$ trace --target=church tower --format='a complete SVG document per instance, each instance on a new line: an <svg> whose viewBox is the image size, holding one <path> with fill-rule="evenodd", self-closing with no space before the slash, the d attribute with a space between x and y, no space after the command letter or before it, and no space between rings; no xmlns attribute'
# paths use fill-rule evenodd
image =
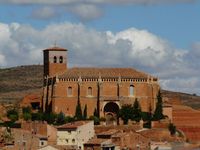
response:
<svg viewBox="0 0 200 150"><path fill-rule="evenodd" d="M62 48L58 47L55 46L55 47L50 48L43 50L44 71L44 77L51 77L61 74L67 70L67 49Z"/></svg>

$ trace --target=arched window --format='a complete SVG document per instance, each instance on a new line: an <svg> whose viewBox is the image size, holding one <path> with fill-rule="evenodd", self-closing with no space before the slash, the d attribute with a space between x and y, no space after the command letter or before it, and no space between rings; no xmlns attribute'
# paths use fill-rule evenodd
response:
<svg viewBox="0 0 200 150"><path fill-rule="evenodd" d="M134 86L132 85L130 85L129 90L129 94L130 96L134 96Z"/></svg>
<svg viewBox="0 0 200 150"><path fill-rule="evenodd" d="M63 63L63 56L60 56L59 58L59 62L62 63Z"/></svg>
<svg viewBox="0 0 200 150"><path fill-rule="evenodd" d="M86 95L91 96L92 96L92 87L88 87L88 92L87 90L88 94Z"/></svg>
<svg viewBox="0 0 200 150"><path fill-rule="evenodd" d="M54 56L54 63L57 63L57 58L58 57Z"/></svg>
<svg viewBox="0 0 200 150"><path fill-rule="evenodd" d="M72 96L72 87L68 87L67 92L68 96Z"/></svg>

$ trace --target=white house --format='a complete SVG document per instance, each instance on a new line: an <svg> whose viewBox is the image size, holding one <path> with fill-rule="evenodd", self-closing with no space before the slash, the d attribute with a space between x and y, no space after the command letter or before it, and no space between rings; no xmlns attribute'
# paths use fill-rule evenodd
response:
<svg viewBox="0 0 200 150"><path fill-rule="evenodd" d="M87 142L94 137L95 134L94 129L94 122L92 121L75 121L77 122L68 123L61 126L57 127L57 145L66 145L73 146L79 149L84 149L84 148L83 144Z"/></svg>

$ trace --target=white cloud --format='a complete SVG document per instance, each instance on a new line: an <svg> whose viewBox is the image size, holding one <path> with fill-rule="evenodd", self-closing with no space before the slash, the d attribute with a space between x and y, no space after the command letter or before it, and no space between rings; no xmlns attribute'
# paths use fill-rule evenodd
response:
<svg viewBox="0 0 200 150"><path fill-rule="evenodd" d="M36 9L32 12L31 16L37 19L50 19L53 17L62 15L60 14L62 13L58 13L60 9L67 11L64 13L70 12L81 20L86 21L99 18L103 15L103 10L102 6L107 5L125 5L129 4L138 5L152 5L166 3L174 4L175 3L190 3L198 1L196 0L0 0L0 4L19 5L26 5L43 6L43 8ZM63 7L65 7L68 9L63 9ZM59 6L59 8L57 7L55 6Z"/></svg>
<svg viewBox="0 0 200 150"><path fill-rule="evenodd" d="M75 5L68 8L71 12L77 16L80 20L86 21L95 19L100 17L100 15L101 17L103 13L101 9L95 5L89 4L78 4L80 5Z"/></svg>
<svg viewBox="0 0 200 150"><path fill-rule="evenodd" d="M189 2L193 2L197 0L55 0L57 1L53 0L0 0L0 3L4 3L19 4L41 4L56 5L61 4L59 5L65 4L80 3L84 3L101 4L146 4L163 3L175 3L180 2L178 3Z"/></svg>
<svg viewBox="0 0 200 150"><path fill-rule="evenodd" d="M200 72L199 67L199 49L200 47L198 42L192 46L191 50L182 50L174 48L165 40L146 30L140 30L133 27L117 33L112 33L111 31L101 32L86 27L82 24L73 24L65 22L67 23L53 24L49 25L42 29L36 29L31 26L16 23L10 24L0 24L0 40L4 42L0 42L0 67L42 63L42 49L52 46L55 41L60 45L68 49L68 58L70 66L89 66L122 67L133 67L153 74L159 77L164 88L194 93L199 93L200 89L199 85L200 81L199 76Z"/></svg>
<svg viewBox="0 0 200 150"><path fill-rule="evenodd" d="M56 17L60 16L58 15L60 14L56 11L57 10L52 7L47 6L37 9L34 10L31 15L32 18L41 19L50 19Z"/></svg>

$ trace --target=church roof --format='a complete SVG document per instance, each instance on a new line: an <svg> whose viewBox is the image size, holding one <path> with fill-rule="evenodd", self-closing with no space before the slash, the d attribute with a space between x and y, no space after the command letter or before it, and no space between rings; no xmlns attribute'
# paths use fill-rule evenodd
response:
<svg viewBox="0 0 200 150"><path fill-rule="evenodd" d="M71 68L67 70L64 74L60 75L59 78L80 78L78 77L85 78L100 78L98 77L105 78L120 78L118 77L125 78L148 78L149 75L147 74L132 68L78 68L74 67L76 68Z"/></svg>
<svg viewBox="0 0 200 150"><path fill-rule="evenodd" d="M54 46L55 47L51 47L43 50L44 51L66 51L68 50L60 47Z"/></svg>

